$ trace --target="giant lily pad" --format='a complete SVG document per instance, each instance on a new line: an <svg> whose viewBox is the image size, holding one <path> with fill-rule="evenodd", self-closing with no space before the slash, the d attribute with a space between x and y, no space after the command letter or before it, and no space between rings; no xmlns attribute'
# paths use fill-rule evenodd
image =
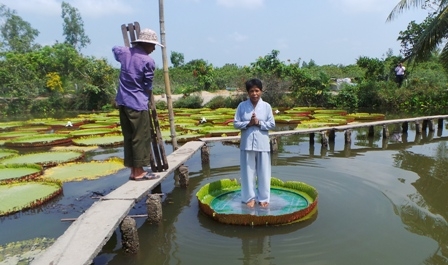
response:
<svg viewBox="0 0 448 265"><path fill-rule="evenodd" d="M0 160L0 164L18 164L35 163L47 167L54 166L61 163L72 162L76 161L84 157L84 153L79 151L69 150L64 151L58 151L46 152L34 153L22 155Z"/></svg>
<svg viewBox="0 0 448 265"><path fill-rule="evenodd" d="M85 137L73 139L73 143L76 145L83 146L94 146L109 147L118 146L123 144L123 136L118 134L115 134L111 135L97 136Z"/></svg>
<svg viewBox="0 0 448 265"><path fill-rule="evenodd" d="M351 113L353 114L348 114L346 115L355 119L355 121L361 120L362 121L378 120L382 120L385 119L385 115L380 113Z"/></svg>
<svg viewBox="0 0 448 265"><path fill-rule="evenodd" d="M37 132L50 131L51 129L51 127L49 126L27 126L23 127L18 127L14 129L15 131L28 132Z"/></svg>
<svg viewBox="0 0 448 265"><path fill-rule="evenodd" d="M32 136L37 134L37 132L35 131L9 131L5 132L0 132L0 139L4 139L7 140L20 137Z"/></svg>
<svg viewBox="0 0 448 265"><path fill-rule="evenodd" d="M98 128L96 129L91 129L77 130L70 132L70 135L74 137L79 137L95 135L103 135L112 133L116 131L117 130L106 128Z"/></svg>
<svg viewBox="0 0 448 265"><path fill-rule="evenodd" d="M4 245L0 245L0 264L30 264L33 260L36 257L55 242L55 239L45 238L36 238L23 241L16 242L12 242Z"/></svg>
<svg viewBox="0 0 448 265"><path fill-rule="evenodd" d="M55 179L59 180L63 182L75 181L90 180L95 179L113 174L124 168L123 160L118 158L113 158L103 161L95 161L79 163L68 163L57 166L46 170L43 176L44 177Z"/></svg>
<svg viewBox="0 0 448 265"><path fill-rule="evenodd" d="M62 134L40 134L32 136L27 136L15 138L11 140L5 141L5 146L10 147L36 147L56 145L62 144L66 144L71 142L71 140L68 135Z"/></svg>
<svg viewBox="0 0 448 265"><path fill-rule="evenodd" d="M18 155L18 151L10 149L0 149L0 159L8 158L9 157Z"/></svg>
<svg viewBox="0 0 448 265"><path fill-rule="evenodd" d="M0 122L0 131L7 130L22 126L23 124L23 122Z"/></svg>
<svg viewBox="0 0 448 265"><path fill-rule="evenodd" d="M19 211L28 209L39 206L62 193L62 185L59 181L39 180L35 180L30 182L16 182L5 184L0 184L0 201L2 202L0 205L0 216L11 214Z"/></svg>
<svg viewBox="0 0 448 265"><path fill-rule="evenodd" d="M35 164L13 164L1 165L0 163L0 183L12 180L23 179L29 179L34 178L40 175L42 175L43 171L43 170L42 166Z"/></svg>
<svg viewBox="0 0 448 265"><path fill-rule="evenodd" d="M241 185L234 179L223 179L204 185L196 194L198 201L200 210L217 221L225 224L248 225L274 225L285 224L307 220L313 216L317 211L318 194L315 188L303 182L292 181L284 182L275 178L271 178L271 200L268 209L260 209L250 208L241 203Z"/></svg>

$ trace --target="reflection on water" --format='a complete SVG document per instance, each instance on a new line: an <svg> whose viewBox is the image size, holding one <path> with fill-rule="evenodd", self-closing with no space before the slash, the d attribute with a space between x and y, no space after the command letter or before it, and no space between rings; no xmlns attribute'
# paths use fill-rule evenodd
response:
<svg viewBox="0 0 448 265"><path fill-rule="evenodd" d="M326 147L322 147L317 137L314 145L309 145L309 137L296 135L280 138L279 152L272 155L273 176L285 180L303 181L315 187L319 193L319 212L313 218L302 223L271 227L247 227L220 224L200 212L195 194L203 185L222 178L239 178L239 151L236 145L210 144L210 164L201 164L199 152L186 163L190 172L189 186L185 188L176 187L174 174L162 184L162 191L165 195L163 203L163 221L158 225L147 225L144 219L137 219L141 251L136 255L129 255L122 252L119 231L115 233L93 264L214 264L404 264L448 264L448 132L440 130L417 135L411 126L408 132L388 139L376 136L372 138L366 137L368 130L353 131L351 143L345 144L343 133L337 133L335 142ZM38 213L16 215L1 219L0 244L36 236L62 234L68 224L61 225L60 218L77 216L83 210L77 208L64 214L48 210L48 206ZM124 171L108 178L64 186L64 198L54 204L67 206L76 204L76 199L98 190L105 192L125 182L128 172ZM130 214L144 214L146 209L143 202L139 202ZM121 154L122 148L109 152L97 153L98 158ZM41 229L22 229L36 223L42 223ZM382 134L379 129L374 135Z"/></svg>

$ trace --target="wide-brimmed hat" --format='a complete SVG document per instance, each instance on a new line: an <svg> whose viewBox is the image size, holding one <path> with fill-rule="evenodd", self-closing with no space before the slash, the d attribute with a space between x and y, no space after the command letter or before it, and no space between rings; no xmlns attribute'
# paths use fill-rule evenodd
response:
<svg viewBox="0 0 448 265"><path fill-rule="evenodd" d="M131 41L132 44L139 43L151 43L164 47L163 45L159 43L157 39L157 35L153 30L149 29L142 29L137 39L133 41Z"/></svg>

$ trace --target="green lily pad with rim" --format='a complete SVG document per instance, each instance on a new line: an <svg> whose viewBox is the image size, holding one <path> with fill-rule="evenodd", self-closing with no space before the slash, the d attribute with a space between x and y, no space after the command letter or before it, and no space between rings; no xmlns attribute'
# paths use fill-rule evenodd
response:
<svg viewBox="0 0 448 265"><path fill-rule="evenodd" d="M49 167L54 166L58 164L77 161L84 157L84 152L71 150L65 150L61 151L56 151L33 153L16 156L9 158L0 160L0 164L22 164L33 163L41 165L45 167Z"/></svg>
<svg viewBox="0 0 448 265"><path fill-rule="evenodd" d="M1 165L0 163L0 183L6 182L14 180L32 179L42 175L43 171L43 170L42 166L35 164L13 164Z"/></svg>
<svg viewBox="0 0 448 265"><path fill-rule="evenodd" d="M98 178L114 174L120 170L125 168L123 164L123 160L119 158L112 158L107 160L101 161L79 162L68 163L62 164L52 168L46 170L41 178L49 178L54 179L65 182L88 180L98 179Z"/></svg>
<svg viewBox="0 0 448 265"><path fill-rule="evenodd" d="M21 137L33 136L39 134L35 131L9 131L5 132L0 132L0 139L4 140L8 140L16 138Z"/></svg>
<svg viewBox="0 0 448 265"><path fill-rule="evenodd" d="M5 146L10 147L37 147L57 145L71 143L71 138L66 134L39 134L37 135L20 137L5 141Z"/></svg>
<svg viewBox="0 0 448 265"><path fill-rule="evenodd" d="M8 149L0 149L0 160L3 159L8 158L14 156L16 156L20 153L16 150Z"/></svg>
<svg viewBox="0 0 448 265"><path fill-rule="evenodd" d="M241 203L241 198L240 194L241 186L236 179L223 179L209 183L200 188L196 195L199 205L200 210L215 220L222 223L236 225L249 225L253 226L260 225L275 225L288 224L303 221L311 218L317 211L318 193L315 188L305 183L296 181L290 181L284 182L276 178L271 178L271 201L267 209L259 206L251 208ZM280 198L274 202L274 195Z"/></svg>
<svg viewBox="0 0 448 265"><path fill-rule="evenodd" d="M11 242L4 245L0 245L0 264L30 264L34 259L55 242L55 239L47 238L35 238L27 240L15 242Z"/></svg>
<svg viewBox="0 0 448 265"><path fill-rule="evenodd" d="M93 136L88 137L76 138L72 140L75 145L82 146L90 146L111 147L118 146L122 145L124 140L122 135L120 134L113 134L109 135Z"/></svg>
<svg viewBox="0 0 448 265"><path fill-rule="evenodd" d="M37 180L21 182L19 181L6 184L0 184L0 201L2 202L0 205L0 216L8 215L14 213L40 206L50 200L62 193L62 183L59 181L44 179L35 179Z"/></svg>
<svg viewBox="0 0 448 265"><path fill-rule="evenodd" d="M113 133L118 131L116 129L102 128L98 128L96 129L87 129L71 131L69 134L71 136L76 138L77 137L82 137L94 135L103 135Z"/></svg>

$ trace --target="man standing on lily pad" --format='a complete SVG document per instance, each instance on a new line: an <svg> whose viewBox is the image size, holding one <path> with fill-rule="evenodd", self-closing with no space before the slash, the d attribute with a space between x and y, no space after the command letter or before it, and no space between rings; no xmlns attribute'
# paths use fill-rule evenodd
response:
<svg viewBox="0 0 448 265"><path fill-rule="evenodd" d="M149 165L150 161L151 144L150 125L148 106L149 99L152 95L152 85L155 67L155 61L148 55L154 51L156 45L162 46L157 40L157 35L152 29L143 29L136 40L131 42L133 47L114 46L112 50L115 58L121 64L119 80L119 86L115 100L119 110L121 128L124 139L124 166L131 168L130 180L145 180L158 178L160 176L150 172L146 172L143 167Z"/></svg>

